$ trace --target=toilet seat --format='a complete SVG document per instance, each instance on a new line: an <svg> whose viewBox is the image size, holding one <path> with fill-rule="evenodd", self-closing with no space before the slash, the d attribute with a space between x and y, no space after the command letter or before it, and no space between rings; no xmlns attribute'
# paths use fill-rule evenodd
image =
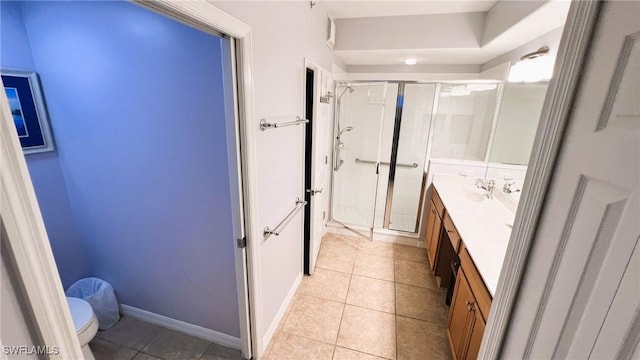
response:
<svg viewBox="0 0 640 360"><path fill-rule="evenodd" d="M76 332L78 336L81 346L88 344L98 331L98 322L91 306L87 301L79 298L67 297L68 304Z"/></svg>

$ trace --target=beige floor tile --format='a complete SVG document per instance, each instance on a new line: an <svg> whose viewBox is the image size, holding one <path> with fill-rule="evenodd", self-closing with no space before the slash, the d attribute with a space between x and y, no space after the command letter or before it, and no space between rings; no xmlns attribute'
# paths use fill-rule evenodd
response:
<svg viewBox="0 0 640 360"><path fill-rule="evenodd" d="M309 360L330 360L332 359L335 346L288 333L283 332L275 339L271 350L267 357L267 360L298 360L302 359Z"/></svg>
<svg viewBox="0 0 640 360"><path fill-rule="evenodd" d="M353 274L389 281L394 281L394 260L390 258L378 256L362 254L358 254L354 267Z"/></svg>
<svg viewBox="0 0 640 360"><path fill-rule="evenodd" d="M433 324L418 320L397 316L397 334L398 360L420 360L424 359L437 360L447 360L451 359L451 353L444 326Z"/></svg>
<svg viewBox="0 0 640 360"><path fill-rule="evenodd" d="M375 310L391 313L395 313L395 288L393 282L354 275L353 275L350 284L346 302L348 304Z"/></svg>
<svg viewBox="0 0 640 360"><path fill-rule="evenodd" d="M315 267L348 273L352 272L357 254L357 250L349 249L351 250L345 250L340 246L329 245L325 246L321 246Z"/></svg>
<svg viewBox="0 0 640 360"><path fill-rule="evenodd" d="M394 258L395 247L393 243L378 241L373 241L366 239L362 239L360 243L360 253L379 256L386 257Z"/></svg>
<svg viewBox="0 0 640 360"><path fill-rule="evenodd" d="M437 289L438 288L436 280L427 264L425 263L401 260L395 260L395 281L400 283L433 289Z"/></svg>
<svg viewBox="0 0 640 360"><path fill-rule="evenodd" d="M425 263L428 263L427 253L425 248L421 248L412 246L408 246L399 244L395 244L394 255L396 259L412 261Z"/></svg>
<svg viewBox="0 0 640 360"><path fill-rule="evenodd" d="M311 296L306 296L302 295L297 298L285 323L282 329L283 332L291 333L308 338L332 344L335 344L337 337L344 308L344 304L332 301L322 299Z"/></svg>
<svg viewBox="0 0 640 360"><path fill-rule="evenodd" d="M340 347L336 347L334 354L333 360L380 360L384 358L382 358L368 354Z"/></svg>
<svg viewBox="0 0 640 360"><path fill-rule="evenodd" d="M392 314L346 305L345 308L337 342L338 346L390 359L395 359L396 355L396 339L395 316Z"/></svg>
<svg viewBox="0 0 640 360"><path fill-rule="evenodd" d="M359 251L361 238L349 236L328 233L322 240L321 246L330 247L336 247L344 251Z"/></svg>
<svg viewBox="0 0 640 360"><path fill-rule="evenodd" d="M426 321L440 325L444 325L447 315L446 308L438 290L423 288L404 284L396 283L396 314L403 316Z"/></svg>
<svg viewBox="0 0 640 360"><path fill-rule="evenodd" d="M304 277L299 290L299 294L310 295L321 298L345 303L351 275L346 273L320 268L316 268L313 275Z"/></svg>

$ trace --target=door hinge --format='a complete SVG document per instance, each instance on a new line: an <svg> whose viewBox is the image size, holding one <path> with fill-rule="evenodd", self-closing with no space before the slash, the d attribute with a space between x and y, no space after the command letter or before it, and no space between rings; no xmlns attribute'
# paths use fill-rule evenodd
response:
<svg viewBox="0 0 640 360"><path fill-rule="evenodd" d="M237 248L243 249L241 248L246 248L247 242L246 237L241 238L237 239Z"/></svg>
<svg viewBox="0 0 640 360"><path fill-rule="evenodd" d="M323 211L323 220L327 219L326 218L326 211Z"/></svg>
<svg viewBox="0 0 640 360"><path fill-rule="evenodd" d="M328 156L325 156L325 164L328 164Z"/></svg>

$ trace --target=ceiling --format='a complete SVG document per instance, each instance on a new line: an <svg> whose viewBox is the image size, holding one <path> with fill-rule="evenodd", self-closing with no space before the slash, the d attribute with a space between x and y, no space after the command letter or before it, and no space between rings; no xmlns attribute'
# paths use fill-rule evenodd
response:
<svg viewBox="0 0 640 360"><path fill-rule="evenodd" d="M399 37L415 39L416 46L400 49L393 48L395 44L383 44L382 38L391 33L398 35L397 29L384 29L382 25L366 31L355 29L351 25L351 39L366 36L363 40L375 38L376 45L368 48L346 48L340 46L340 24L337 25L337 40L335 54L347 65L402 65L404 58L417 57L419 65L481 65L522 45L554 30L563 25L570 5L569 1L556 0L514 1L505 0L495 1L468 0L464 1L373 1L356 0L352 1L322 1L331 17L342 22L362 22L356 18L366 18L388 26L391 16L401 17L396 19L402 25L402 16L430 15L422 23L435 21L441 24L435 31L421 32L419 36L414 33ZM476 35L476 46L448 46L447 48L424 45L426 37L445 38L456 28L446 29L446 21L438 21L440 17L455 16L449 14L458 14L485 11L483 26ZM492 36L487 37L487 32L492 32ZM402 26L392 26L398 28Z"/></svg>
<svg viewBox="0 0 640 360"><path fill-rule="evenodd" d="M409 1L377 1L353 0L351 1L322 1L327 9L330 16L335 19L344 18L414 15L441 14L468 12L484 12L490 9L498 0L472 0L458 1L454 0L444 1L419 0Z"/></svg>

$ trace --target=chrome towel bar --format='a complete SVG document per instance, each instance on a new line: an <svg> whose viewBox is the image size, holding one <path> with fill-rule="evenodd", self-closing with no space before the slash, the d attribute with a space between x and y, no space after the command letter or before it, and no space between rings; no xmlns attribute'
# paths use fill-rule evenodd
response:
<svg viewBox="0 0 640 360"><path fill-rule="evenodd" d="M307 202L296 197L295 207L274 229L270 229L269 226L265 227L263 232L264 240L268 239L272 235L279 236L281 232L286 226L293 218L295 214L307 204Z"/></svg>
<svg viewBox="0 0 640 360"><path fill-rule="evenodd" d="M298 116L296 116L296 120L295 121L279 123L270 123L265 119L261 119L260 122L260 131L264 131L268 129L284 127L288 126L304 124L309 122L309 120L307 119L303 119Z"/></svg>
<svg viewBox="0 0 640 360"><path fill-rule="evenodd" d="M417 163L407 164L401 163L397 163L397 166L401 167L416 168L419 166ZM362 160L358 158L356 158L355 161L357 163L374 164L378 163L376 161L366 160ZM390 163L388 162L380 162L381 165L390 165Z"/></svg>

